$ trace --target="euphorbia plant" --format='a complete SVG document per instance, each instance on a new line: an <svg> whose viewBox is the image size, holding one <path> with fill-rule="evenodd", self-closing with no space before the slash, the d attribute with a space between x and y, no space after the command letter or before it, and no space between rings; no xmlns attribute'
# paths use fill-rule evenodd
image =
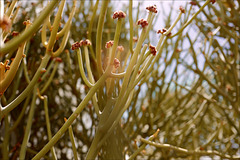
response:
<svg viewBox="0 0 240 160"><path fill-rule="evenodd" d="M201 139L197 140L197 133L201 134L198 126L193 127L200 119L205 122L204 116L208 108L208 103L213 105L214 101L194 90L202 88L198 86L202 79L185 95L176 87L174 91L170 92L172 80L178 86L178 67L180 63L182 49L178 47L185 37L192 41L188 34L183 35L184 30L210 2L214 3L215 1L207 0L190 19L190 12L185 11L184 7L179 8L175 21L165 28L159 30L154 33L161 33L156 45L149 41L153 26L155 16L158 12L155 5L146 7L147 17L138 17L135 23L133 22L132 1L129 1L129 13L120 10L111 13L111 17L108 13L109 1L101 1L101 7L96 29L93 27L98 7L99 1L96 1L94 8L91 0L92 17L86 34L81 32L85 28L76 22L89 17L85 15L83 0L78 8L75 4L68 3L69 20L60 31L58 31L63 15L65 1L61 1L55 17L46 16L41 29L41 44L45 51L40 65L32 79L27 70L26 59L19 70L24 71L24 81L26 78L27 88L13 101L9 100L3 95L1 113L4 123L4 129L6 133L12 133L22 121L29 103L30 107L24 134L14 147L15 151L19 147L20 159L27 158L26 152L34 154L33 159L40 159L50 150L53 159L57 159L60 153L65 154L61 147L63 140L68 141L67 145L71 144L71 149L76 160L80 156L87 159L94 159L98 157L104 159L123 159L128 155L130 160L136 158L140 153L144 155L144 150L147 144L159 148L162 157L168 159L176 154L168 151L175 150L177 155L183 156L189 155L196 158L200 155L219 155L224 158L229 158L229 153L221 154L213 149L205 151L204 149L218 134L222 133L225 127L224 123L219 123L217 130L207 140L205 144L201 146ZM13 152L8 150L9 142L9 134L5 134L1 147L4 159ZM16 120L9 120L10 114L14 108L19 109L18 104L26 97L23 107ZM78 134L79 125L87 125L82 118L87 111L91 117L92 124L89 129L83 128ZM122 33L126 33L125 24L129 15L129 44L122 41ZM174 60L177 64L170 78L170 82L166 82L165 74ZM67 43L72 19L75 25L71 30L74 42L71 47ZM40 135L39 147L34 146L35 139L31 140L34 147L26 147L33 137ZM73 107L64 94L73 99L76 93L78 105ZM114 38L106 26L106 21L111 21L114 28ZM146 84L149 87L144 98L138 98L139 94ZM142 144L138 147L136 142L130 143L139 135L144 135L140 140ZM198 68L194 70L192 66L186 66L208 80ZM3 76L8 68L7 63L3 63L1 72ZM174 51L168 60L168 46L173 46ZM224 96L229 97L225 92L208 81L214 87ZM205 100L192 98L192 92L201 96ZM191 51L194 61L198 67L193 45ZM76 148L80 145L81 149L87 146L86 154L81 152ZM46 128L47 136L41 136L41 128ZM44 109L37 107L39 100L43 101ZM188 116L182 113L195 113L189 121ZM65 54L61 54L62 59L58 57L67 44ZM71 94L65 93L62 88L66 88L72 92ZM61 138L68 129L70 141L67 136ZM39 113L35 113L35 109L44 113L44 117ZM127 117L127 123L121 122L123 117ZM185 142L194 144L184 147ZM174 34L174 32L178 23L180 27ZM163 72L158 68L165 66ZM139 35L135 30L139 26ZM34 120L37 129L33 129ZM55 21L51 26L50 19ZM16 80L21 73L17 72ZM10 121L15 121L12 127ZM185 126L181 121L187 121ZM31 130L37 131L31 135ZM102 35L108 34L107 39ZM178 119L179 124L173 120ZM73 18L75 10L77 14ZM236 125L232 125L237 131ZM153 152L159 152L155 148ZM194 150L189 149L192 145ZM76 34L79 29L81 33ZM57 41L63 37L61 42ZM54 126L57 122L59 126ZM124 112L128 115L123 116ZM138 37L137 41L134 35ZM61 140L60 144L56 145Z"/></svg>

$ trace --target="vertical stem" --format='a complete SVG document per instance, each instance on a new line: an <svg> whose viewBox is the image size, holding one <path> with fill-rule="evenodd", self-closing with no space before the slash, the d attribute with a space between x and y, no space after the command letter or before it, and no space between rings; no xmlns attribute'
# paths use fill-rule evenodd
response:
<svg viewBox="0 0 240 160"><path fill-rule="evenodd" d="M129 3L129 17L130 31L130 43L129 41L130 45L129 43L130 52L133 53L133 25L132 10L132 0L130 0Z"/></svg>
<svg viewBox="0 0 240 160"><path fill-rule="evenodd" d="M9 140L10 136L9 131L9 118L8 114L7 114L4 120L5 123L3 124L5 124L4 137L2 148L2 152L3 158L4 160L8 160L9 158Z"/></svg>
<svg viewBox="0 0 240 160"><path fill-rule="evenodd" d="M28 143L31 131L32 122L34 114L36 103L36 98L37 86L38 86L37 84L34 88L33 93L33 98L32 100L30 109L28 118L27 125L25 132L23 141L21 146L19 159L25 159L26 151L27 147L27 143Z"/></svg>
<svg viewBox="0 0 240 160"><path fill-rule="evenodd" d="M43 98L44 102L44 107L45 113L46 123L47 129L48 139L51 140L52 136L50 122L49 118L48 105L48 100L47 96L44 96L44 100ZM51 148L52 157L54 160L58 159L57 158L54 147Z"/></svg>
<svg viewBox="0 0 240 160"><path fill-rule="evenodd" d="M102 38L103 29L105 17L106 14L109 1L110 0L104 0L103 2L102 0L102 5L100 14L99 19L98 25L97 28L96 46L96 51L97 67L99 75L101 75L103 73L102 62L101 50Z"/></svg>

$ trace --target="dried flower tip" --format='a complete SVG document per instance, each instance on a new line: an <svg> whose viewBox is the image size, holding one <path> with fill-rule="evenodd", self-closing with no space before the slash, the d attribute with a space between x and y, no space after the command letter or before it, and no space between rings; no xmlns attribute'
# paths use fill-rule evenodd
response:
<svg viewBox="0 0 240 160"><path fill-rule="evenodd" d="M113 46L114 41L110 41L106 42L105 48L109 48Z"/></svg>
<svg viewBox="0 0 240 160"><path fill-rule="evenodd" d="M150 44L149 47L150 53L154 56L155 56L157 52L156 47L155 47Z"/></svg>
<svg viewBox="0 0 240 160"><path fill-rule="evenodd" d="M138 38L137 37L133 37L133 42L137 42L138 40Z"/></svg>
<svg viewBox="0 0 240 160"><path fill-rule="evenodd" d="M18 36L19 34L19 32L15 31L14 31L10 34L13 36Z"/></svg>
<svg viewBox="0 0 240 160"><path fill-rule="evenodd" d="M189 3L194 6L195 5L197 5L197 2L196 1L193 1L189 2Z"/></svg>
<svg viewBox="0 0 240 160"><path fill-rule="evenodd" d="M120 66L120 61L116 58L115 57L113 64L115 69L119 68Z"/></svg>
<svg viewBox="0 0 240 160"><path fill-rule="evenodd" d="M147 26L148 24L147 20L141 19L139 21L138 19L137 25L141 25L142 27L143 28Z"/></svg>
<svg viewBox="0 0 240 160"><path fill-rule="evenodd" d="M41 73L45 73L46 71L45 67L44 69L43 67L41 70Z"/></svg>
<svg viewBox="0 0 240 160"><path fill-rule="evenodd" d="M179 8L182 13L185 13L185 9L181 6Z"/></svg>
<svg viewBox="0 0 240 160"><path fill-rule="evenodd" d="M74 50L79 48L80 47L80 43L79 42L75 42L74 45L73 43L71 49Z"/></svg>
<svg viewBox="0 0 240 160"><path fill-rule="evenodd" d="M87 40L81 40L80 42L80 46L90 46L91 44L90 40L86 39Z"/></svg>
<svg viewBox="0 0 240 160"><path fill-rule="evenodd" d="M56 56L55 61L61 63L62 61L63 60L59 57L57 57Z"/></svg>
<svg viewBox="0 0 240 160"><path fill-rule="evenodd" d="M24 25L28 25L33 24L29 21L31 20L26 20L28 21L24 21L23 24Z"/></svg>
<svg viewBox="0 0 240 160"><path fill-rule="evenodd" d="M10 30L11 26L11 21L9 17L5 15L4 15L3 19L0 19L0 29L1 27L3 31L7 31Z"/></svg>
<svg viewBox="0 0 240 160"><path fill-rule="evenodd" d="M156 6L157 5L152 5L154 6L149 6L145 8L151 12L157 13L158 12Z"/></svg>
<svg viewBox="0 0 240 160"><path fill-rule="evenodd" d="M182 51L179 47L178 49L177 47L176 52L181 52Z"/></svg>
<svg viewBox="0 0 240 160"><path fill-rule="evenodd" d="M123 52L124 51L124 47L123 46L119 46L117 47L118 51Z"/></svg>
<svg viewBox="0 0 240 160"><path fill-rule="evenodd" d="M164 28L161 30L161 29L157 31L157 35L158 34L160 33L163 34L168 30Z"/></svg>
<svg viewBox="0 0 240 160"><path fill-rule="evenodd" d="M217 0L210 0L210 1L213 5L216 1Z"/></svg>
<svg viewBox="0 0 240 160"><path fill-rule="evenodd" d="M6 70L10 70L10 66L8 65L6 65L5 68Z"/></svg>
<svg viewBox="0 0 240 160"><path fill-rule="evenodd" d="M171 32L166 35L169 37L173 34Z"/></svg>
<svg viewBox="0 0 240 160"><path fill-rule="evenodd" d="M113 13L113 17L111 18L115 19L118 18L119 19L127 17L126 16L126 15L123 11L119 10L120 11L116 11Z"/></svg>

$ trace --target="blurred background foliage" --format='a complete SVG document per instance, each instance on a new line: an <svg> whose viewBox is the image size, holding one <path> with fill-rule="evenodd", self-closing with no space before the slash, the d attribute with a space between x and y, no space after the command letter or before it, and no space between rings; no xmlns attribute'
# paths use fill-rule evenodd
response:
<svg viewBox="0 0 240 160"><path fill-rule="evenodd" d="M198 149L203 150L215 150L223 154L234 155L240 155L240 113L239 92L240 88L239 65L239 55L240 37L239 33L240 1L227 0L219 0L213 5L209 5L197 17L190 26L179 35L167 40L158 63L154 64L154 72L148 74L149 79L135 87L134 97L130 106L124 114L121 121L121 125L124 137L124 155L131 155L141 143L140 137L147 138L160 129L159 135L155 142L165 143L191 150ZM90 39L92 43L90 58L92 70L96 70L96 64L94 60L95 52L98 15L101 3L94 1L78 1L76 14L73 19L70 38L65 51L61 56L62 60L51 84L43 94L48 96L50 121L53 135L64 124L64 117L69 117L76 107L85 96L89 89L82 81L80 76L77 58L76 54L70 49L73 42L85 39ZM80 159L84 159L93 139L98 122L91 100L72 125ZM35 112L32 129L27 151L26 159L30 159L48 142L43 104L39 97L36 102L37 106ZM11 112L11 124L16 121L21 112L25 113L17 128L11 132L10 145L10 159L17 159L27 119L28 107L31 101L30 96ZM35 74L45 50L41 43L40 30L30 39L25 52L27 56L25 61L30 79ZM169 27L175 17L177 11L174 7L174 2L167 4L155 1L160 8L154 26L145 43L157 43L155 38L159 38L156 32L159 28L159 19L162 23L161 27ZM203 156L187 154L172 150L149 146L137 156L142 159L199 158ZM23 20L34 20L37 15L38 8L42 8L44 1L33 1L19 4L20 10L16 21L11 30L20 32L24 29ZM10 102L29 85L23 75L23 65L21 65L16 77L5 93L6 105ZM115 10L116 2L109 5L104 26L102 43L103 55L106 51L105 42L113 40L116 25L112 18L112 14ZM73 159L71 144L69 136L65 136L54 146L59 159ZM120 45L125 46L121 57L125 56L129 49L129 27L128 18L126 18L121 33ZM140 1L133 9L134 22L141 18L145 18L146 12L141 10L146 8L144 2ZM187 12L194 13L204 1L197 1L187 2L183 4ZM61 21L65 22L71 10L71 1L67 1L67 5ZM187 18L186 13L173 33L177 31ZM139 28L134 24L134 37L138 37ZM128 16L128 2L121 8ZM99 8L93 17L94 6ZM164 7L172 8L164 13ZM99 154L99 159L104 159L103 155ZM160 20L160 14L166 16ZM5 126L1 125L2 134ZM45 155L45 159L49 159L49 155ZM208 156L216 159L215 155ZM2 135L0 141L4 141ZM55 44L55 48L60 47Z"/></svg>

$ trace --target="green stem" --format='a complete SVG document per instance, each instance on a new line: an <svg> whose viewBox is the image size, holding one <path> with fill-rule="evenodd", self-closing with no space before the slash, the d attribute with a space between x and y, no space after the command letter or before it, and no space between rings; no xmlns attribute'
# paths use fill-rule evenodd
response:
<svg viewBox="0 0 240 160"><path fill-rule="evenodd" d="M62 15L63 9L65 4L65 0L62 0L60 5L58 9L58 11L56 15L53 23L52 28L51 34L48 42L47 49L52 51L53 49L53 47L55 43L56 39L59 26Z"/></svg>
<svg viewBox="0 0 240 160"><path fill-rule="evenodd" d="M25 159L27 144L28 143L31 131L32 122L34 115L35 108L36 104L36 100L37 86L38 86L37 84L34 88L33 93L33 98L32 100L30 109L27 123L27 127L26 127L24 136L23 141L21 146L19 159Z"/></svg>
<svg viewBox="0 0 240 160"><path fill-rule="evenodd" d="M106 14L109 1L110 0L106 0L102 1L102 6L99 18L99 20L97 28L96 45L96 51L97 67L99 75L101 75L103 73L101 53L102 36L104 23L105 17Z"/></svg>
<svg viewBox="0 0 240 160"><path fill-rule="evenodd" d="M145 143L143 144L142 145L139 149L138 147L138 150L133 153L129 158L129 160L131 160L135 158L146 146L148 144ZM155 137L156 138L160 130L157 130L153 135L149 137L148 141L152 141Z"/></svg>
<svg viewBox="0 0 240 160"><path fill-rule="evenodd" d="M84 51L86 66L88 75L90 83L94 84L95 82L91 69L89 57L89 54L87 46L84 46Z"/></svg>
<svg viewBox="0 0 240 160"><path fill-rule="evenodd" d="M14 125L10 128L9 132L12 132L18 125L21 121L23 116L24 116L25 112L26 109L30 100L31 95L29 95L24 103L23 107L20 114L19 115L17 119L14 123Z"/></svg>
<svg viewBox="0 0 240 160"><path fill-rule="evenodd" d="M7 114L4 120L5 124L4 122L5 125L4 132L5 133L4 136L2 150L3 159L6 160L10 159L9 158L9 142L10 134L8 134L9 132L9 118L8 114Z"/></svg>
<svg viewBox="0 0 240 160"><path fill-rule="evenodd" d="M41 89L41 94L42 94L46 91L48 87L51 83L56 72L59 64L59 62L56 62L54 65L53 71L52 72L48 80L45 84L42 90Z"/></svg>
<svg viewBox="0 0 240 160"><path fill-rule="evenodd" d="M29 94L29 93L33 88L38 81L40 76L41 76L42 72L41 74L42 69L46 67L48 62L51 57L49 53L47 52L43 58L42 57L42 61L38 69L33 78L25 90L14 100L6 106L2 108L2 112L0 112L0 120L8 113L16 107L17 107L17 105L21 103Z"/></svg>
<svg viewBox="0 0 240 160"><path fill-rule="evenodd" d="M44 21L45 19L55 7L56 5L59 1L55 0L53 0L42 12L34 22L32 26L28 29L23 31L23 33L9 41L2 47L1 45L0 50L0 56L2 56L4 55L10 51L16 50L18 48L19 44L28 39L33 34L37 31L40 26Z"/></svg>
<svg viewBox="0 0 240 160"><path fill-rule="evenodd" d="M82 57L81 50L79 49L77 49L77 53L78 63L80 72L80 76L81 75L84 82L88 87L92 87L93 85L91 82L90 83L85 74L85 72L83 66Z"/></svg>
<svg viewBox="0 0 240 160"><path fill-rule="evenodd" d="M76 160L78 160L78 158L76 146L74 138L73 129L72 131L72 126L70 125L68 129L69 130L69 134L72 145L72 147L74 158Z"/></svg>
<svg viewBox="0 0 240 160"><path fill-rule="evenodd" d="M20 65L21 61L23 57L25 47L26 43L26 42L27 41L23 42L22 46L20 46L14 59L10 66L10 69L5 73L5 77L4 78L0 83L0 92L4 93L5 91L11 83L15 76Z"/></svg>
<svg viewBox="0 0 240 160"><path fill-rule="evenodd" d="M47 96L43 96L44 100L43 98L44 102L44 107L45 113L46 123L47 129L48 139L51 140L52 136L50 122L49 118L48 105L48 100ZM51 157L55 160L57 159L57 158L54 147L53 148L52 146L51 151L53 157Z"/></svg>
<svg viewBox="0 0 240 160"><path fill-rule="evenodd" d="M132 10L132 0L130 0L129 3L129 17L130 31L130 43L129 41L130 45L129 43L130 52L133 54L133 25Z"/></svg>
<svg viewBox="0 0 240 160"><path fill-rule="evenodd" d="M108 77L110 73L110 70L109 70L105 72L101 77L90 90L87 94L85 98L83 100L79 105L76 110L75 110L64 124L55 135L42 149L38 154L33 157L33 160L37 160L44 156L50 149L61 137L66 131L68 128L73 122L84 108L88 103L92 97L96 92L99 88L100 87L104 84L105 81Z"/></svg>

